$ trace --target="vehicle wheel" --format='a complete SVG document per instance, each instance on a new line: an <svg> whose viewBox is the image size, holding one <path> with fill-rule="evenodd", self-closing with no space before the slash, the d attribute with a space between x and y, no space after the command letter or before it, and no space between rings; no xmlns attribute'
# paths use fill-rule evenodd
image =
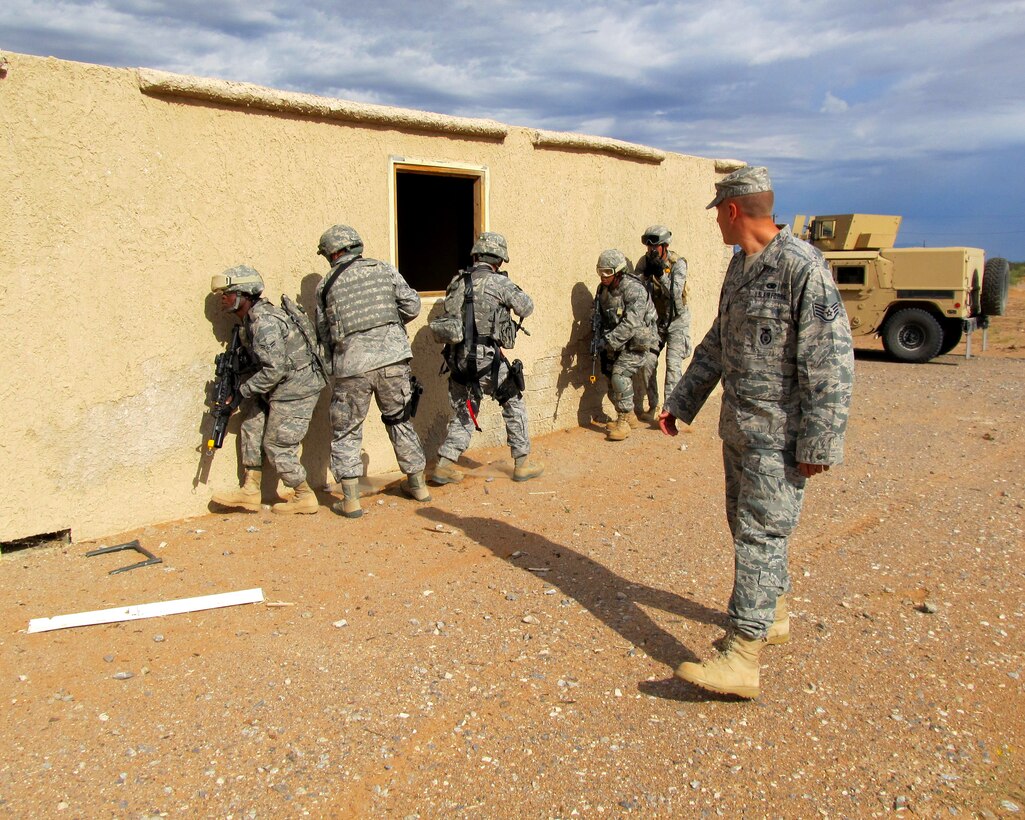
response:
<svg viewBox="0 0 1025 820"><path fill-rule="evenodd" d="M939 322L931 313L919 308L905 308L894 313L887 322L883 330L883 342L887 352L897 360L912 363L924 363L938 355L944 339L944 334Z"/></svg>
<svg viewBox="0 0 1025 820"><path fill-rule="evenodd" d="M943 324L942 328L943 332L943 340L937 355L943 355L948 353L956 347L961 340L963 335L963 321L959 319L946 319Z"/></svg>
<svg viewBox="0 0 1025 820"><path fill-rule="evenodd" d="M1010 279L1009 264L1005 258L994 258L986 261L982 286L981 301L982 313L986 315L1000 316L1004 314L1008 297Z"/></svg>

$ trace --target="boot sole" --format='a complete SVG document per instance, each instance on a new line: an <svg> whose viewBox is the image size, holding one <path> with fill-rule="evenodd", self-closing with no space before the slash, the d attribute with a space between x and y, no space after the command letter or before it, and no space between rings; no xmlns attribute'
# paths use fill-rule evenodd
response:
<svg viewBox="0 0 1025 820"><path fill-rule="evenodd" d="M674 676L681 680L717 694L731 695L746 699L755 699L759 697L760 689L755 687L739 687L731 689L716 686L704 681L687 677L675 671Z"/></svg>
<svg viewBox="0 0 1025 820"><path fill-rule="evenodd" d="M342 509L340 505L332 505L331 509L335 513L341 516L352 519L361 517L363 513L362 509L351 512L347 512Z"/></svg>
<svg viewBox="0 0 1025 820"><path fill-rule="evenodd" d="M272 507L272 513L285 515L298 514L310 515L319 513L319 507L314 509L279 509Z"/></svg>
<svg viewBox="0 0 1025 820"><path fill-rule="evenodd" d="M261 512L261 503L228 503L216 500L211 498L211 502L217 506L224 509L229 510L239 509L251 512Z"/></svg>
<svg viewBox="0 0 1025 820"><path fill-rule="evenodd" d="M433 483L438 485L455 484L460 483L463 479L463 477L455 478L443 478L435 476L432 476L430 480Z"/></svg>
<svg viewBox="0 0 1025 820"><path fill-rule="evenodd" d="M525 476L518 477L514 475L513 480L517 482L522 482L531 480L539 477L544 473L538 473L537 475Z"/></svg>

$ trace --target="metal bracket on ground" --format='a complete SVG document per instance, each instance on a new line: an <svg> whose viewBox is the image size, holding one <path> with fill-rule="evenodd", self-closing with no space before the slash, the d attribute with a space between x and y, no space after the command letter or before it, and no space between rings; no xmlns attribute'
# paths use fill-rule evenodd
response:
<svg viewBox="0 0 1025 820"><path fill-rule="evenodd" d="M112 546L95 549L85 553L86 557L90 557L129 549L134 550L146 556L147 560L142 561L116 569L110 571L108 574L113 575L146 566L162 563L162 559L156 556L146 548L142 547L138 539L129 542Z"/></svg>

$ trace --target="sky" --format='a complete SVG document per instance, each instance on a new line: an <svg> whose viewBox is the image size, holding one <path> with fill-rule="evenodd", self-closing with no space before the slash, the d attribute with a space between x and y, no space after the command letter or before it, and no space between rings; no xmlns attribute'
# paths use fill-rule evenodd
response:
<svg viewBox="0 0 1025 820"><path fill-rule="evenodd" d="M147 67L347 99L499 121L514 125L600 135L698 156L737 159L768 167L775 185L777 221L792 222L794 215L857 212L903 215L898 245L983 247L989 255L1025 261L1025 0L851 0L708 0L579 2L575 0L302 0L4 0L0 5L0 50L115 66Z"/></svg>

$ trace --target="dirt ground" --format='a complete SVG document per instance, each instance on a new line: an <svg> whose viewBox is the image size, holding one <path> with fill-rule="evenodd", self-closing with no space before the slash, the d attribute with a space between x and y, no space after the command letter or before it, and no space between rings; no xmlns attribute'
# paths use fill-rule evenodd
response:
<svg viewBox="0 0 1025 820"><path fill-rule="evenodd" d="M1016 287L1008 314L990 330L989 350L966 361L962 347L924 366L895 364L873 349L860 352L846 464L810 481L802 521L791 547L793 639L763 652L762 696L752 703L710 696L671 678L677 663L706 656L722 628L733 558L722 508L722 474L714 403L675 441L645 428L623 443L607 443L596 427L554 434L535 442L548 472L535 482L512 483L507 451L471 451L477 469L462 485L433 489L434 503L416 506L391 488L364 501L365 517L351 522L328 511L294 520L269 514L219 514L118 535L104 545L140 538L164 563L112 576L107 572L137 559L133 552L84 558L99 542L19 550L0 560L0 678L6 686L0 766L0 815L11 817L518 817L723 816L727 817L1012 816L1025 810L1025 474L1025 289ZM27 635L30 618L248 589L262 587L266 603Z"/></svg>

